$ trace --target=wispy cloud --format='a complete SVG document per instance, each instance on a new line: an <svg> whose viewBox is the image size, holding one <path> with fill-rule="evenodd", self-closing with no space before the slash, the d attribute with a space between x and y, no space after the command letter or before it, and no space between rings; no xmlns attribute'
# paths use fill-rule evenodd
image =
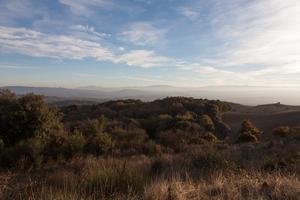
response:
<svg viewBox="0 0 300 200"><path fill-rule="evenodd" d="M185 17L186 17L191 20L196 20L199 16L199 11L195 10L191 7L180 7L177 9L179 13Z"/></svg>
<svg viewBox="0 0 300 200"><path fill-rule="evenodd" d="M126 26L126 30L120 33L121 38L122 40L131 42L137 45L143 46L152 45L156 45L159 43L163 42L164 38L165 40L165 35L167 31L167 29L161 29L156 27L149 22L139 22L137 23L133 23L128 26Z"/></svg>
<svg viewBox="0 0 300 200"><path fill-rule="evenodd" d="M163 56L156 55L154 52L146 50L134 50L127 53L123 54L118 57L116 61L126 63L131 66L139 66L144 68L157 67L164 67L169 66L173 63L174 59Z"/></svg>
<svg viewBox="0 0 300 200"><path fill-rule="evenodd" d="M156 55L154 52L146 50L134 50L120 54L116 54L113 50L105 47L98 42L79 39L73 36L59 35L51 35L39 32L24 28L16 28L0 26L0 40L1 50L4 52L11 51L9 52L19 53L31 56L40 57L46 57L62 59L76 59L93 58L102 61L110 61L116 63L125 63L131 66L146 67L159 67L169 66L173 61L174 59L163 56Z"/></svg>
<svg viewBox="0 0 300 200"><path fill-rule="evenodd" d="M84 25L79 25L79 24L77 25L73 25L69 28L72 30L82 32L88 33L99 37L108 37L111 35L106 33L101 32L97 32L94 27L88 25L82 26Z"/></svg>
<svg viewBox="0 0 300 200"><path fill-rule="evenodd" d="M95 58L99 60L111 60L113 56L109 49L105 48L101 44L89 41L83 40L78 39L71 36L59 35L50 35L24 28L18 28L6 27L0 26L0 39L1 49L4 51L9 51L28 55L32 56L43 57L59 58L70 59L81 59L89 57Z"/></svg>
<svg viewBox="0 0 300 200"><path fill-rule="evenodd" d="M24 65L12 64L7 64L3 63L5 64L0 63L0 68L5 69L33 69L33 67Z"/></svg>
<svg viewBox="0 0 300 200"><path fill-rule="evenodd" d="M287 0L283 1L277 0L269 0L257 1L257 0L249 3L244 6L237 7L229 13L220 11L216 25L220 36L229 41L229 42L234 41L235 45L227 49L223 54L223 59L218 60L217 63L220 66L226 66L245 68L250 65L260 66L259 73L256 72L256 75L266 75L272 73L299 73L300 59L300 2L295 0Z"/></svg>
<svg viewBox="0 0 300 200"><path fill-rule="evenodd" d="M77 15L83 15L88 16L93 12L91 9L91 8L96 7L100 8L111 9L115 7L115 4L110 0L84 0L86 1L78 0L59 0L59 2L67 6L69 6L72 12Z"/></svg>

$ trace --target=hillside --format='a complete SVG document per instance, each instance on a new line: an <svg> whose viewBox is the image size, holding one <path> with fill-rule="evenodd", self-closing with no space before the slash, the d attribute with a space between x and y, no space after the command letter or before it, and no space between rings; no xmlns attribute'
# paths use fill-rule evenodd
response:
<svg viewBox="0 0 300 200"><path fill-rule="evenodd" d="M139 199L153 200L192 199L257 199L282 199L299 200L300 129L293 126L300 125L298 107L291 107L279 104L250 107L215 100L199 99L187 97L170 97L147 102L131 99L100 102L79 101L67 102L59 107L48 104L42 96L31 94L17 95L8 90L0 90L0 199L19 200L43 199L47 200L58 199L68 200L81 199L87 200L102 199L108 200ZM278 129L273 134L269 134L273 128L282 125L292 126ZM250 121L243 118L251 118Z"/></svg>
<svg viewBox="0 0 300 200"><path fill-rule="evenodd" d="M252 121L258 128L264 131L264 135L268 138L274 128L281 126L300 126L300 106L292 106L280 104L276 103L277 104L270 104L255 106L246 106L238 104L230 104L232 107L232 111L228 112L223 115L224 122L226 122L232 129L234 134L239 131L240 125L243 120L248 119Z"/></svg>

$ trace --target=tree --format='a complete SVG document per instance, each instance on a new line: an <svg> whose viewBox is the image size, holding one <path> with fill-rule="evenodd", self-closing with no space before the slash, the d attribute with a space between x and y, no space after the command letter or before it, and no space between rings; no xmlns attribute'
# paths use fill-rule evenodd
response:
<svg viewBox="0 0 300 200"><path fill-rule="evenodd" d="M55 131L61 130L63 126L61 122L61 118L62 116L58 109L54 107L49 107L47 103L44 101L42 96L31 94L26 95L20 98L16 98L16 96L6 91L7 92L1 92L0 99L0 137L2 137L5 144L10 145L15 144L22 140L34 137L45 138L50 132Z"/></svg>

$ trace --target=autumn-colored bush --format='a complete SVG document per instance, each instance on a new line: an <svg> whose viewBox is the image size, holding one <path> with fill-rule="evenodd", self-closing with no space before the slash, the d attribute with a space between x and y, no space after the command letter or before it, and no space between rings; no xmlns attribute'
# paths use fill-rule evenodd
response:
<svg viewBox="0 0 300 200"><path fill-rule="evenodd" d="M239 134L238 138L236 142L238 143L257 142L259 141L261 137L262 131L261 131L253 125L251 121L247 120L245 120L242 122L242 126L239 132Z"/></svg>
<svg viewBox="0 0 300 200"><path fill-rule="evenodd" d="M274 136L283 137L287 137L290 133L291 132L290 127L284 126L276 128L273 130L273 134Z"/></svg>
<svg viewBox="0 0 300 200"><path fill-rule="evenodd" d="M207 130L205 131L214 131L214 124L211 118L209 117L211 116L206 115L202 115L199 120L201 125Z"/></svg>

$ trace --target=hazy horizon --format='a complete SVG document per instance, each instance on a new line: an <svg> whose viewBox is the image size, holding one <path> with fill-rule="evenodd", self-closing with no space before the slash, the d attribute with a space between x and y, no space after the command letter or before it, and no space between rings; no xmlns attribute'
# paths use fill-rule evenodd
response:
<svg viewBox="0 0 300 200"><path fill-rule="evenodd" d="M34 93L44 95L50 97L59 97L67 99L78 99L85 100L89 99L93 100L123 99L129 99L127 98L139 99L148 101L169 96L184 96L198 98L217 99L225 101L247 105L257 105L279 103L277 102L288 105L300 105L300 88L286 87L287 88L273 87L253 87L241 86L237 87L231 86L196 87L192 88L184 87L176 87L165 85L151 85L153 86L137 87L117 87L111 88L90 86L75 88L53 87L37 87L15 86L10 86L6 87L19 94Z"/></svg>

